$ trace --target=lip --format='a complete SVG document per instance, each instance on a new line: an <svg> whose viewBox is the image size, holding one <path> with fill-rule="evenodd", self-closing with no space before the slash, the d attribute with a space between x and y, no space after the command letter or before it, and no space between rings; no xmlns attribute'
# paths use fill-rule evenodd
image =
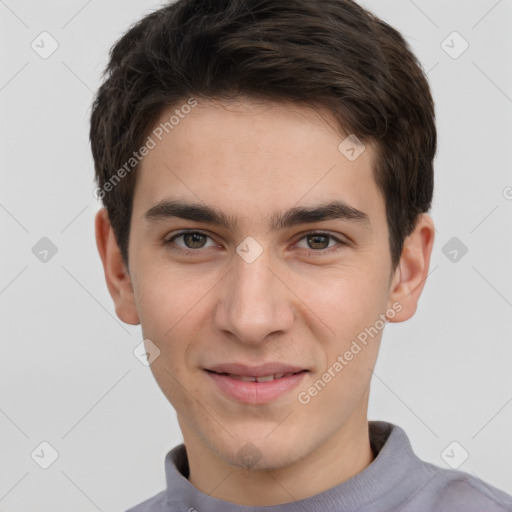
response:
<svg viewBox="0 0 512 512"><path fill-rule="evenodd" d="M299 385L309 371L301 367L286 365L279 363L268 363L256 366L249 366L237 363L217 365L204 370L206 374L222 393L236 402L253 405L260 405L270 403ZM245 381L235 377L262 377L280 373L287 374L292 374L268 381L259 382Z"/></svg>

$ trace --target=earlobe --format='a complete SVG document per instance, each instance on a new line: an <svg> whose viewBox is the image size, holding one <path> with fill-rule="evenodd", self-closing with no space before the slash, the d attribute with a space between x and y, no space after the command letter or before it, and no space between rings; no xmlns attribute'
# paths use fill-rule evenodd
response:
<svg viewBox="0 0 512 512"><path fill-rule="evenodd" d="M122 258L121 252L117 243L113 229L112 229L106 208L103 208L97 212L95 219L95 230L96 244L103 266L106 283L110 294L114 302L116 314L123 322L133 325L138 325L140 322L137 311L131 278Z"/></svg>
<svg viewBox="0 0 512 512"><path fill-rule="evenodd" d="M401 304L401 309L389 322L402 322L412 317L416 311L419 299L425 285L429 270L430 259L434 241L435 229L431 217L427 214L423 214L418 217L415 229L405 240L399 264L392 281L389 299L389 308L394 304Z"/></svg>

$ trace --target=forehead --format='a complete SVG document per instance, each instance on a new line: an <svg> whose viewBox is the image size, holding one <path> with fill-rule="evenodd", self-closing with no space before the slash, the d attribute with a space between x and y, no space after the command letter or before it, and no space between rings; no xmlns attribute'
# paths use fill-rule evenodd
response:
<svg viewBox="0 0 512 512"><path fill-rule="evenodd" d="M320 106L312 107L286 102L279 103L253 99L237 100L210 100L196 101L196 106L185 111L188 102L165 110L155 124L151 136L157 139L158 151L152 151L153 156L162 156L166 147L180 152L174 156L187 156L197 158L206 157L210 159L214 156L236 157L235 152L244 155L257 153L259 161L269 165L274 160L276 165L284 158L301 161L304 156L311 157L328 149L327 157L334 155L339 157L339 143L349 135L342 131L332 113ZM241 162L242 167L249 166L250 161ZM298 171L309 164L307 160L304 166L298 166Z"/></svg>
<svg viewBox="0 0 512 512"><path fill-rule="evenodd" d="M373 175L374 153L372 145L367 145L355 160L347 158L346 150L352 139L341 130L332 114L324 110L284 103L246 101L198 101L196 107L180 109L180 105L164 110L150 134L154 146L140 164L133 209L140 214L169 197L182 197L197 203L201 202L225 211L227 215L235 215L254 219L264 213L269 224L274 212L298 205L313 205L340 200L357 210L367 211L368 216L383 214L383 199L376 186ZM359 154L363 147L354 147Z"/></svg>

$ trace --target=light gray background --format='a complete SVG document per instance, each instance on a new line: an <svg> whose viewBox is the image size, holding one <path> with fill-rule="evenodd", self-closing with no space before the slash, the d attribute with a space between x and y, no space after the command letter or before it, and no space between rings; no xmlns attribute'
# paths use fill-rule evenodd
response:
<svg viewBox="0 0 512 512"><path fill-rule="evenodd" d="M116 317L94 241L93 218L101 204L93 197L93 167L88 141L90 106L111 45L136 20L161 4L152 1L100 0L0 0L0 38L3 59L0 69L0 223L2 237L0 275L0 451L0 510L11 512L72 510L76 512L122 511L164 489L164 454L182 440L173 409L166 401L149 371L131 353L141 341L140 328L122 324ZM403 32L428 72L437 106L439 136L433 216L437 230L430 275L416 316L407 323L387 325L372 387L370 418L391 421L405 429L418 456L446 468L441 452L453 441L460 443L450 455L456 460L465 449L470 455L461 468L512 494L512 381L510 363L512 359L512 181L510 148L512 141L512 0L366 0L364 5ZM44 471L30 456L43 440L49 442L60 455L54 464ZM30 46L43 30L49 32L60 46L48 59L42 59ZM455 30L469 43L469 50L454 60L440 45ZM441 249L454 235L469 248L468 253L453 263ZM44 264L31 251L42 237L48 237L59 250ZM446 44L460 50L461 40L450 38Z"/></svg>

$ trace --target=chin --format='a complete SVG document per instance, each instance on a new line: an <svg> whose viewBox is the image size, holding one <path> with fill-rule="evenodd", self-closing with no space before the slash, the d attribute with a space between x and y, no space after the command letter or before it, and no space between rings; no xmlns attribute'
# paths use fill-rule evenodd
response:
<svg viewBox="0 0 512 512"><path fill-rule="evenodd" d="M304 446L300 441L285 435L277 436L271 439L272 435L268 438L261 437L261 430L258 437L247 435L241 435L233 439L226 440L226 444L220 445L218 442L215 447L217 455L227 463L238 468L243 469L257 471L267 471L280 469L291 465L299 460L302 454L298 450L299 445L303 450Z"/></svg>

